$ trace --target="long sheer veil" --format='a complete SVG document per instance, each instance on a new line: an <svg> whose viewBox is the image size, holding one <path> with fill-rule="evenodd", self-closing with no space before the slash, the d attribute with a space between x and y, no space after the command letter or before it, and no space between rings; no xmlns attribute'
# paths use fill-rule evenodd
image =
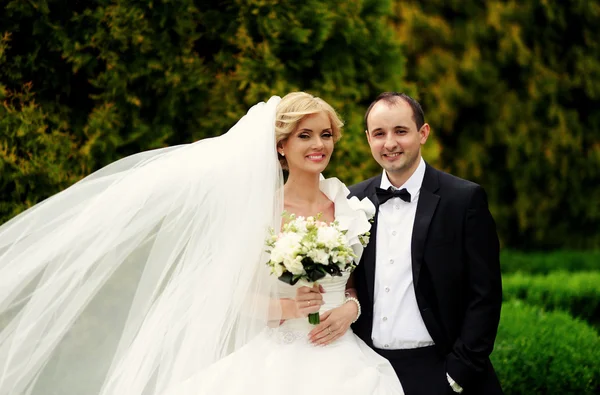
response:
<svg viewBox="0 0 600 395"><path fill-rule="evenodd" d="M268 102L256 104L227 134L191 144L145 152L122 159L98 171L60 193L31 208L0 227L0 395L104 394L155 395L245 344L272 320L278 321L277 312L268 312L277 285L265 268L264 240L268 227L278 227L281 218L283 177L276 153L274 130L276 109L280 97L272 97Z"/></svg>

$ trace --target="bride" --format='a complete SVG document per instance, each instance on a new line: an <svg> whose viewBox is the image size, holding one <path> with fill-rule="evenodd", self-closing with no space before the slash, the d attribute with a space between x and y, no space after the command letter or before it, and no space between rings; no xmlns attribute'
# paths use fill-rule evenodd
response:
<svg viewBox="0 0 600 395"><path fill-rule="evenodd" d="M255 105L232 129L222 136L180 146L140 153L113 163L62 192L29 209L0 227L0 395L104 394L153 395L343 393L348 394L404 394L391 365L357 338L348 327L361 311L348 282L350 274L321 280L319 287L289 286L269 275L264 242L270 228L279 229L283 210L303 216L322 214L323 221L338 221L360 259L359 235L369 229L368 214L375 212L370 201L347 200L348 190L338 179L319 179L329 161L342 124L332 108L322 100L299 91ZM322 323L313 328L305 316L320 310ZM282 166L290 172L283 186Z"/></svg>

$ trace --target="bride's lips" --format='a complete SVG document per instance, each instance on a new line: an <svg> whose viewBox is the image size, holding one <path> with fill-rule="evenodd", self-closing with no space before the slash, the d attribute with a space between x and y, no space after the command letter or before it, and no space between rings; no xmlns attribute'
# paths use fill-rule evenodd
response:
<svg viewBox="0 0 600 395"><path fill-rule="evenodd" d="M324 160L325 159L325 155L323 154L312 154L305 157L307 158L307 159L314 162L320 162Z"/></svg>

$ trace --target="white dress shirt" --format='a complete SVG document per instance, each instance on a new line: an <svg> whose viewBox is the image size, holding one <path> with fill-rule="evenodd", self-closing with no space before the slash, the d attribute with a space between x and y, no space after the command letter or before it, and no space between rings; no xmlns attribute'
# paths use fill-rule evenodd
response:
<svg viewBox="0 0 600 395"><path fill-rule="evenodd" d="M411 202L406 202L399 198L392 198L379 207L376 238L376 260L372 338L375 347L385 349L404 349L428 346L435 344L426 328L417 303L413 281L411 249L412 232L420 191L426 168L423 158L411 177L399 189L406 188L411 195ZM385 190L392 186L384 170L380 187Z"/></svg>

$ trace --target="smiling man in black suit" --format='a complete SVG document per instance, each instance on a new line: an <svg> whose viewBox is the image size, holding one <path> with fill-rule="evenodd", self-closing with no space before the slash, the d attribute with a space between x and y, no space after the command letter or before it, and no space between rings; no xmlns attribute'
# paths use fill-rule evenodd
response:
<svg viewBox="0 0 600 395"><path fill-rule="evenodd" d="M421 156L421 146L426 143L430 130L419 103L405 94L386 91L371 104L365 115L365 131L373 156L383 169L382 174L351 187L351 195L372 200L377 208L370 242L352 279L362 306L362 315L353 326L355 333L393 364L407 395L427 394L503 394L490 360L499 323L502 297L498 239L495 223L489 211L486 194L481 186L435 169L426 163Z"/></svg>

